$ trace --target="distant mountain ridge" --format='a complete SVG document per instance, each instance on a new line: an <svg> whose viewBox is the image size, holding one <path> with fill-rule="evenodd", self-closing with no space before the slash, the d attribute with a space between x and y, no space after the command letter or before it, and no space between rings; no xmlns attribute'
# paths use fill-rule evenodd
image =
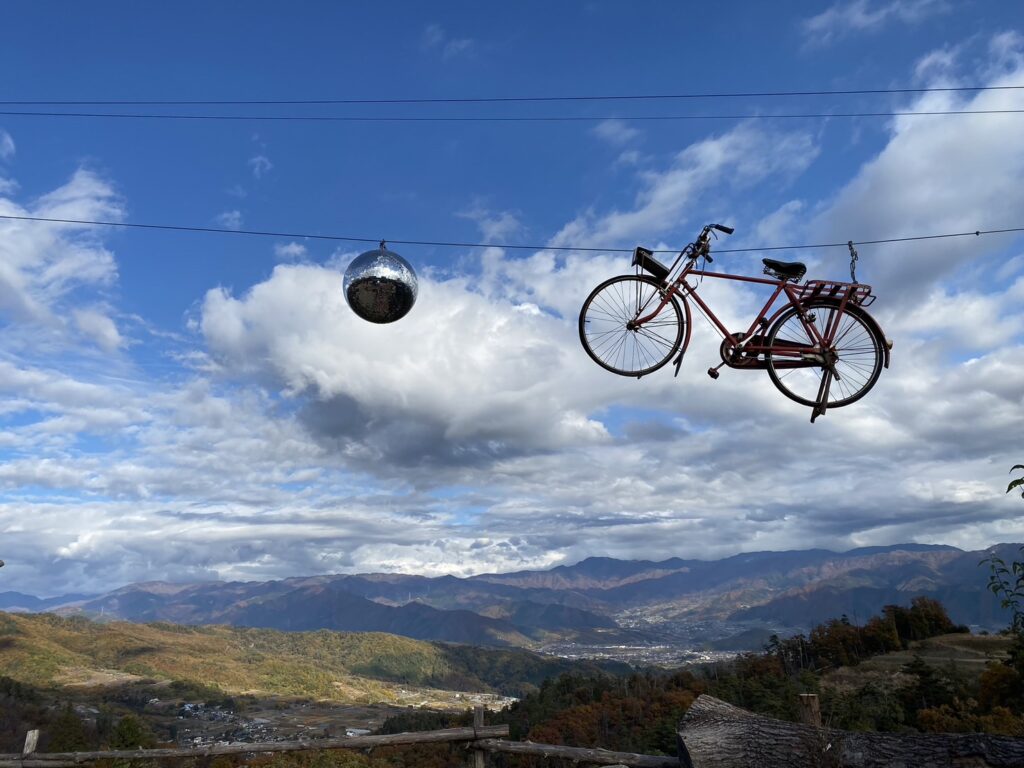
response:
<svg viewBox="0 0 1024 768"><path fill-rule="evenodd" d="M941 599L955 622L991 628L1004 626L1008 616L987 588L987 570L977 565L991 550L1008 560L1018 555L1018 544L1001 544L984 551L967 552L948 545L907 544L856 549L841 553L821 549L744 553L713 561L672 558L658 562L594 557L548 570L479 575L466 578L386 574L326 575L265 582L148 583L128 585L99 597L32 608L29 596L18 595L23 610L55 610L136 621L166 621L184 624L223 624L290 630L382 631L415 638L488 646L530 646L553 640L600 644L652 642L689 635L689 626L712 624L704 635L717 640L715 626L722 625L721 638L748 626L805 628L842 614L864 621L888 603L908 604L917 594ZM0 594L0 611L7 607Z"/></svg>
<svg viewBox="0 0 1024 768"><path fill-rule="evenodd" d="M0 592L0 610L34 612L44 611L53 608L91 599L96 595L74 594L68 594L47 598L42 598L13 591Z"/></svg>

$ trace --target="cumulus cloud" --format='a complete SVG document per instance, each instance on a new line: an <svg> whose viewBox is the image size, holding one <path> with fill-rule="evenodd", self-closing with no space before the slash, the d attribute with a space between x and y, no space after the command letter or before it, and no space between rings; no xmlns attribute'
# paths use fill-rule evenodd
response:
<svg viewBox="0 0 1024 768"><path fill-rule="evenodd" d="M1010 115L988 114L951 117L898 117L891 123L887 145L846 183L814 220L810 236L836 240L910 237L921 234L965 232L1016 226L1024 203L1024 189L1018 181L1024 174L1024 135ZM872 281L888 291L898 291L908 300L929 292L937 280L1008 245L1007 238L990 237L974 239L951 239L865 248ZM1024 37L1014 34L995 37L989 45L988 85L997 86L1019 83L1024 75ZM909 105L911 110L994 110L1014 108L1012 92L996 90L965 96L937 93L926 94ZM947 67L941 83L962 82L951 79ZM977 80L979 73L971 73L963 79ZM949 121L956 119L953 131Z"/></svg>
<svg viewBox="0 0 1024 768"><path fill-rule="evenodd" d="M819 14L803 21L801 27L808 44L823 45L852 32L876 30L891 22L916 23L935 15L947 12L950 8L949 0L892 0L876 3L871 0L850 0L837 3Z"/></svg>
<svg viewBox="0 0 1024 768"><path fill-rule="evenodd" d="M324 451L386 480L411 483L417 495L447 489L443 508L421 529L444 532L416 542L362 545L352 555L351 570L368 561L389 569L464 573L501 567L540 567L600 552L625 557L712 556L747 548L788 548L796 540L838 548L913 539L979 546L989 543L978 531L1021 530L1006 527L1008 510L999 491L1005 470L998 458L1012 452L1024 418L1017 281L998 293L986 288L957 294L933 281L934 303L957 308L941 316L928 305L889 317L888 333L898 339L892 368L866 400L809 425L807 410L781 398L762 374L728 371L715 383L702 374L704 362L717 359L717 339L698 327L680 379L656 375L638 382L608 376L579 352L574 317L589 287L622 269L622 256L542 253L513 260L500 247L480 251L482 275L476 280L425 278L420 303L409 317L392 327L368 327L345 312L338 275L315 267L279 266L268 280L238 298L218 289L206 295L201 327L214 355L234 376L254 376L301 402L300 421ZM646 185L632 207L585 214L563 229L553 242L608 242L609 237L672 231L681 215L679 200L702 198L730 178L733 192L777 176L792 179L815 157L816 144L808 134L773 132L745 125L677 152L667 168L642 176ZM700 290L732 325L757 310L756 296L706 281ZM754 227L764 238L790 232L812 207L784 196ZM934 339L955 339L953 315L992 327L970 340L971 362L955 362ZM480 208L481 227L493 226L501 217ZM835 201L821 208L818 221L827 221ZM473 525L445 526L445 519L466 520ZM801 483L779 483L780 471Z"/></svg>
<svg viewBox="0 0 1024 768"><path fill-rule="evenodd" d="M808 424L808 410L781 397L762 372L726 371L714 382L703 371L719 360L719 340L694 313L693 340L677 379L665 371L638 381L609 375L580 350L575 317L588 291L605 277L628 270L628 255L542 251L519 258L498 247L460 254L469 274L423 270L418 303L404 320L384 327L361 322L345 306L339 270L356 254L340 250L325 267L287 262L246 290L211 289L196 308L195 325L204 347L183 350L192 372L173 382L106 365L69 370L16 355L0 359L0 534L12 553L5 571L26 592L98 590L141 579L272 578L305 573L398 570L435 574L545 567L596 554L644 558L725 556L742 550L824 546L836 548L914 540L980 547L1024 533L1020 501L1002 494L1024 425L1024 252L1018 244L977 239L963 246L932 244L924 251L862 248L861 276L876 284L878 316L895 344L892 367L863 401ZM750 124L719 132L633 170L640 191L632 202L580 212L552 238L551 244L662 244L687 239L704 220L737 215L755 243L817 237L833 240L987 226L991 212L1019 210L1020 139L996 115L985 124L959 123L965 147L949 142L937 123L895 120L883 136L882 148L825 200L801 199L791 186L819 151L817 135ZM51 317L69 317L75 332L124 347L110 302L94 295L69 301L78 289L100 290L117 276L112 260L85 283L62 283L69 271L16 263L14 284ZM730 327L744 327L765 297L706 278L699 290ZM526 215L476 202L462 211L495 243L524 232ZM993 39L981 75L994 84L1021 77L1017 37ZM976 79L952 48L916 67L922 81ZM42 228L58 249L107 253L96 231ZM97 205L95 194L60 192L39 205ZM3 309L14 325L40 322L13 303ZM726 270L757 266L755 257L721 260ZM940 103L999 104L973 96ZM979 162L984 185L965 170Z"/></svg>
<svg viewBox="0 0 1024 768"><path fill-rule="evenodd" d="M605 430L568 397L593 373L576 353L567 328L549 317L529 316L467 289L464 278L440 282L423 277L418 302L407 319L389 326L368 325L354 316L344 302L340 273L314 266L278 266L270 279L239 299L218 288L208 293L202 306L202 330L213 354L236 370L269 376L291 394L309 394L303 417L311 429L354 461L379 467L477 464L528 450L547 450L606 439Z"/></svg>

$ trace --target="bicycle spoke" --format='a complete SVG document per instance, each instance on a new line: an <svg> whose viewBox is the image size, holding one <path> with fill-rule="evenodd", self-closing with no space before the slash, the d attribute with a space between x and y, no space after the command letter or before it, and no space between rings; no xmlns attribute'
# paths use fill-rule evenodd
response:
<svg viewBox="0 0 1024 768"><path fill-rule="evenodd" d="M812 326L822 334L824 347L813 353L817 356L834 356L831 371L821 364L793 365L818 344L794 309L782 315L770 331L766 359L769 375L778 388L789 397L805 405L815 405L826 375L830 380L827 398L829 407L847 404L857 399L873 386L879 374L882 362L881 343L873 329L863 320L856 307L847 307L841 314L836 305L823 300L805 305L805 311L815 318Z"/></svg>
<svg viewBox="0 0 1024 768"><path fill-rule="evenodd" d="M581 342L593 359L609 370L622 375L642 375L663 366L671 357L682 340L686 325L679 303L674 297L663 299L660 287L644 277L623 276L607 281L592 292L581 311L579 329ZM633 322L645 314L653 316L640 327L632 327Z"/></svg>

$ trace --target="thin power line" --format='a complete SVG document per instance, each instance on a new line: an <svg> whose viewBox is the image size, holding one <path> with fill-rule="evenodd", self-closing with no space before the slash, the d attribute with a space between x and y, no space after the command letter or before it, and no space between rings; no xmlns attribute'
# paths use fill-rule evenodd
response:
<svg viewBox="0 0 1024 768"><path fill-rule="evenodd" d="M0 100L0 105L21 106L128 106L164 106L289 105L334 105L521 103L683 100L698 99L798 97L823 96L905 94L940 92L970 92L1016 90L1024 90L1024 85L1007 85L1003 86L973 86L832 90L788 90L753 92L718 92L667 94L625 94L491 97L392 98L305 99L209 100Z"/></svg>
<svg viewBox="0 0 1024 768"><path fill-rule="evenodd" d="M971 115L1016 114L1024 113L1024 109L994 109L988 110L883 111L869 112L798 113L778 114L753 113L745 114L681 115L541 116L429 116L425 117L407 116L333 116L311 115L234 115L166 114L20 111L0 111L0 116L131 119L197 121L253 121L383 123L409 123L503 122L510 123L543 122L595 122L611 120L642 121L740 120L755 119L793 119Z"/></svg>
<svg viewBox="0 0 1024 768"><path fill-rule="evenodd" d="M5 220L143 229L291 238L378 244L381 239L349 236L255 230L251 230L160 224L138 223L8 215L0 214L0 220ZM562 246L415 240L387 239L388 243L400 245L469 248L496 248L539 251L560 251L622 253L633 253L633 248L607 248L584 246ZM856 245L868 245L1023 232L1024 227L1008 228L878 239L852 241ZM848 241L843 242L768 246L726 249L715 249L714 253L735 253L848 247ZM651 251L655 253L678 253L680 249L663 249Z"/></svg>

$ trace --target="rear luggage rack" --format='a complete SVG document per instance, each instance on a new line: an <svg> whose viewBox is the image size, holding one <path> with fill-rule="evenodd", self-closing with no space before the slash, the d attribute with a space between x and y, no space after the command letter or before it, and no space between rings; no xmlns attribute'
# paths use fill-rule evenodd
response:
<svg viewBox="0 0 1024 768"><path fill-rule="evenodd" d="M810 280L800 287L800 299L804 301L819 298L830 298L838 300L845 299L850 303L860 306L868 306L873 303L876 297L871 292L871 286L865 284L815 280Z"/></svg>
<svg viewBox="0 0 1024 768"><path fill-rule="evenodd" d="M655 277L658 281L662 283L666 282L670 269L654 258L651 250L641 247L635 247L632 265L640 268Z"/></svg>

